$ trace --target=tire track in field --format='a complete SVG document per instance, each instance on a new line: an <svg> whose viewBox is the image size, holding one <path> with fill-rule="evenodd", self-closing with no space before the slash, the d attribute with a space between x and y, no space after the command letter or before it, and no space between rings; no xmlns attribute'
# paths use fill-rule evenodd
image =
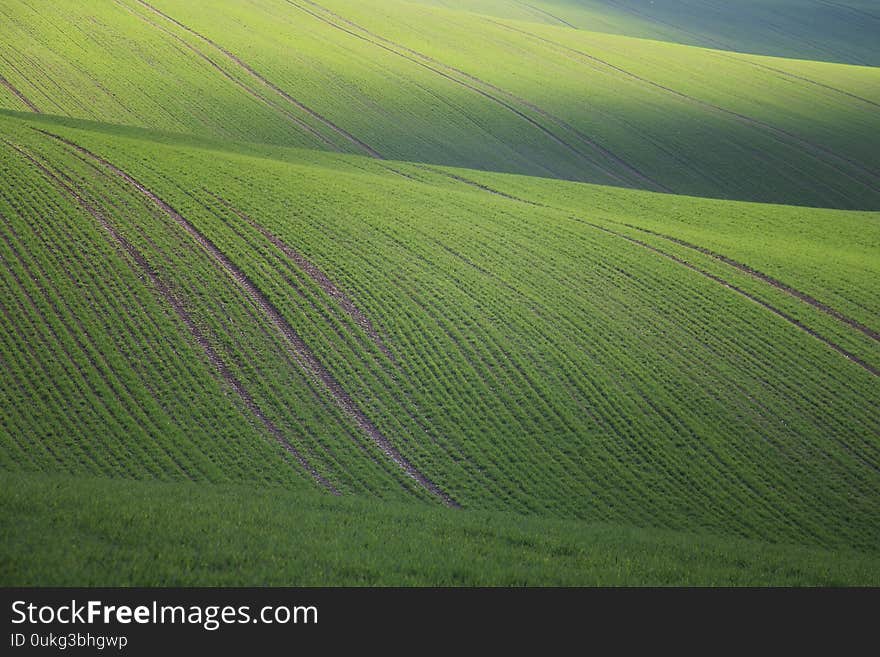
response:
<svg viewBox="0 0 880 657"><path fill-rule="evenodd" d="M557 16L545 10L530 4L523 2L519 1L518 4L526 7L539 14L546 16L559 23L573 29L578 29L577 27Z"/></svg>
<svg viewBox="0 0 880 657"><path fill-rule="evenodd" d="M248 410L259 420L282 447L321 485L335 495L340 495L338 490L312 467L305 458L287 439L282 432L263 412L250 394L232 373L224 361L212 346L170 286L162 280L149 264L145 257L124 237L100 211L37 159L12 144L11 146L38 167L50 180L53 184L72 198L100 224L116 241L146 276L165 301L170 305L183 322L221 377L240 397ZM48 133L44 133L78 149L74 144Z"/></svg>
<svg viewBox="0 0 880 657"><path fill-rule="evenodd" d="M429 171L467 185L498 196L519 202L539 207L550 207L543 204L514 196L469 179L451 172L442 170L426 164L412 164L418 168Z"/></svg>
<svg viewBox="0 0 880 657"><path fill-rule="evenodd" d="M616 7L623 12L633 15L650 23L654 23L665 26L682 33L692 36L700 42L710 44L712 47L730 51L732 46L700 33L689 30L674 23L669 22L658 17L638 10L615 0L604 0L605 3ZM677 43L677 40L672 42Z"/></svg>
<svg viewBox="0 0 880 657"><path fill-rule="evenodd" d="M85 148L60 136L41 130L37 131L65 144L105 167L154 204L196 241L238 285L272 323L287 343L293 356L303 369L326 388L337 405L373 442L382 452L408 475L450 507L460 506L452 497L410 463L368 418L328 370L321 363L276 307L259 289L256 284L213 243L172 207L157 195L123 170Z"/></svg>
<svg viewBox="0 0 880 657"><path fill-rule="evenodd" d="M395 49L408 53L429 63L447 70L505 97L511 101L529 109L574 135L584 143L618 166L627 171L638 179L651 185L662 191L672 193L671 189L656 181L612 151L591 138L563 119L535 104L517 95L458 68L454 67L423 53L386 38L318 4L312 0L301 0L331 16L335 19ZM605 168L597 163L593 163L601 170L618 180L625 183L616 173ZM290 0L285 0L290 4L295 4ZM395 52L400 56L404 56L399 52ZM382 48L381 44L373 43ZM454 80L460 84L464 83ZM405 58L412 61L409 57Z"/></svg>
<svg viewBox="0 0 880 657"><path fill-rule="evenodd" d="M302 0L344 23L392 47L450 71L505 97L531 110L579 138L585 144L599 153L637 178L660 190L672 193L671 189L652 179L644 173L561 118L525 99L469 73L440 61L430 56L383 37L310 0ZM601 170L613 178L625 183L616 172L607 169L597 163L593 163ZM290 0L286 0L290 4L295 4ZM464 83L454 80L460 84Z"/></svg>
<svg viewBox="0 0 880 657"><path fill-rule="evenodd" d="M261 234L275 246L304 273L310 278L326 293L338 303L345 313L349 315L354 322L359 325L385 356L394 362L394 357L375 328L371 321L345 293L319 268L298 251L284 242L270 231L246 214L221 197L206 190L206 192Z"/></svg>
<svg viewBox="0 0 880 657"><path fill-rule="evenodd" d="M533 104L510 93L462 71L449 66L417 51L413 50L382 37L339 15L309 0L302 1L331 16L336 20L362 32L361 34L336 23L291 0L284 0L289 4L325 24L422 67L503 107L538 130L557 144L593 165L608 175L626 185L627 181L614 171L608 169L559 136L543 125L514 106L513 102L519 103L575 134L578 138L600 154L623 168L637 178L663 191L672 191L655 181L611 151L578 131L574 127ZM509 102L477 86L471 82L484 86L507 97ZM466 78L472 82L460 79L438 68L439 66Z"/></svg>
<svg viewBox="0 0 880 657"><path fill-rule="evenodd" d="M367 144L300 101L296 99L259 73L239 57L219 44L166 14L144 0L134 0L142 6L211 46L255 79L301 111L307 114L327 127L342 138L366 152L370 156L382 160L381 154Z"/></svg>
<svg viewBox="0 0 880 657"><path fill-rule="evenodd" d="M229 81L262 104L278 112L291 121L299 128L316 138L336 151L340 151L338 145L297 117L283 108L278 106L259 95L256 91L233 76L210 58L194 46L176 34L136 12L119 0L114 0L116 4L147 24L169 36L205 62Z"/></svg>
<svg viewBox="0 0 880 657"><path fill-rule="evenodd" d="M10 82L0 74L0 83L5 87L31 110L36 113L41 113L37 106L32 102L19 90Z"/></svg>
<svg viewBox="0 0 880 657"><path fill-rule="evenodd" d="M593 55L516 27L492 20L486 19L502 28L528 36L574 54L612 70L639 82L680 98L686 101L732 117L741 123L763 129L787 140L794 142L813 154L825 155L853 169L863 175L876 181L880 181L880 174L860 163L827 147L814 143L787 130L735 111L720 106L653 81ZM850 172L837 168L841 172L877 193L880 189L876 183L868 183L853 177Z"/></svg>
<svg viewBox="0 0 880 657"><path fill-rule="evenodd" d="M875 376L880 376L880 370L867 363L842 347L778 308L721 278L690 263L645 242L572 215L571 219L600 231L613 235L673 261L701 275L746 298L815 338L843 356Z"/></svg>
<svg viewBox="0 0 880 657"><path fill-rule="evenodd" d="M880 334L810 296L744 264L723 255L676 238L628 224L620 223L628 228L654 235L707 255L741 271L831 316L875 340L880 341ZM804 324L768 303L716 276L642 241L597 225L577 217L570 217L576 221L622 238L664 256L701 274L746 297L818 339L876 376L880 375L880 371ZM489 193L522 203L553 210L561 210L539 202L532 201L507 194L471 180L431 167L423 167Z"/></svg>
<svg viewBox="0 0 880 657"><path fill-rule="evenodd" d="M771 66L758 62L743 58L737 58L725 53L717 53L717 55L726 59L739 63L745 63L757 68L774 72L786 78L797 80L840 94L876 107L880 108L880 103L871 100L828 84L824 83Z"/></svg>
<svg viewBox="0 0 880 657"><path fill-rule="evenodd" d="M880 334L872 329L847 316L833 308L819 301L813 297L749 266L714 251L662 233L625 223L615 222L632 229L658 237L708 256L747 274L791 296L796 298L841 322L861 332L871 339L880 342Z"/></svg>

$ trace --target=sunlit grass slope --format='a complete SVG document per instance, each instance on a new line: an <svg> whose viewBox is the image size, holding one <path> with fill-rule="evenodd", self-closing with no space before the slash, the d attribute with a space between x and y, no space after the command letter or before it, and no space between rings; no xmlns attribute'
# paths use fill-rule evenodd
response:
<svg viewBox="0 0 880 657"><path fill-rule="evenodd" d="M59 3L49 13L15 0L0 7L0 106L215 138L293 146L705 196L856 209L880 208L880 70L875 68L768 58L580 30L530 21L513 12L509 18L394 0L375 4L351 0L271 0L213 3L174 0Z"/></svg>
<svg viewBox="0 0 880 657"><path fill-rule="evenodd" d="M880 536L880 401L876 279L878 214L726 203L300 150L237 148L232 144L176 145L126 136L117 128L85 131L52 121L0 118L3 362L0 461L2 469L204 481L276 483L331 493L406 499L477 509L679 530L830 548L876 550ZM780 255L757 238L735 243L729 235L733 221L765 230ZM826 243L835 253L818 270L809 260Z"/></svg>

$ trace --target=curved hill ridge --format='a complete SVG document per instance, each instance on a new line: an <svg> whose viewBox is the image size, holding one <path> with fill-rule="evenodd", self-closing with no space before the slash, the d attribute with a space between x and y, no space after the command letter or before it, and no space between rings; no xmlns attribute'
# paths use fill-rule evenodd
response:
<svg viewBox="0 0 880 657"><path fill-rule="evenodd" d="M872 549L876 545L880 448L876 288L858 283L876 276L877 214L734 204L339 155L289 152L287 161L95 133L42 121L3 118L0 256L4 257L4 399L2 467L221 481L293 481L337 492L441 501L471 509L501 510L809 544ZM808 244L820 244L829 222L835 222L841 265L825 264L826 280L811 281ZM763 221L778 244L726 246L726 221ZM703 222L659 231L653 219L676 207ZM795 231L799 236L791 253L772 271L763 258Z"/></svg>
<svg viewBox="0 0 880 657"><path fill-rule="evenodd" d="M830 207L873 209L880 207L879 72L873 68L772 59L551 26L399 2L376 5L340 0L268 0L255 4L228 3L215 12L178 0L115 0L111 2L66 4L49 16L15 0L1 8L5 36L0 41L0 106L217 138L304 147L703 196ZM29 43L26 56L18 44Z"/></svg>
<svg viewBox="0 0 880 657"><path fill-rule="evenodd" d="M47 7L11 0L0 5L0 507L0 582L7 585L412 584L868 584L878 581L880 522L880 68L852 63L877 63L876 13L866 0L669 0L386 0L218 0L70 0Z"/></svg>
<svg viewBox="0 0 880 657"><path fill-rule="evenodd" d="M880 65L876 44L880 18L876 3L871 0L740 0L734 2L721 2L713 0L505 0L410 0L418 3L530 22L734 51L781 57L872 66Z"/></svg>

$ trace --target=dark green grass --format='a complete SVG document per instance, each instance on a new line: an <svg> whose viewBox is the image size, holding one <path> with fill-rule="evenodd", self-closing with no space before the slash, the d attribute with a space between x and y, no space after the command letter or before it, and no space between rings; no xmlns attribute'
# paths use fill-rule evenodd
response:
<svg viewBox="0 0 880 657"><path fill-rule="evenodd" d="M538 585L689 586L877 586L880 582L880 561L877 556L845 551L828 551L707 536L481 512L444 510L417 504L378 503L360 499L332 499L318 494L277 488L137 482L86 477L28 475L0 470L0 584L7 586L308 586L312 585L391 586L534 586Z"/></svg>
<svg viewBox="0 0 880 657"><path fill-rule="evenodd" d="M245 4L227 2L221 11L206 12L198 3L156 0L157 13L138 1L64 4L42 13L17 0L0 9L4 32L0 33L1 75L42 112L191 135L364 154L371 152L390 158L715 197L858 209L880 208L878 128L878 68L759 57L455 11L404 2L363 3L346 0L270 0ZM24 101L0 84L0 107L27 110ZM27 58L21 54L20 43L29 43ZM87 34L71 26L90 24Z"/></svg>
<svg viewBox="0 0 880 657"><path fill-rule="evenodd" d="M415 0L424 4L524 21L715 48L783 57L876 66L880 65L880 55L877 48L877 31L880 27L880 13L872 0L842 0L831 2L816 0L739 0L724 2L709 0L536 0L527 3L514 0Z"/></svg>

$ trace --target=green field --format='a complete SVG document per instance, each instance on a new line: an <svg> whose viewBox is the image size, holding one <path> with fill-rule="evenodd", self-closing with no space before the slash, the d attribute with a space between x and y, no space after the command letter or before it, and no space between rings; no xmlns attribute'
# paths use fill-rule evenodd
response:
<svg viewBox="0 0 880 657"><path fill-rule="evenodd" d="M767 57L636 38L670 39L704 46L623 9L636 2L597 3L262 1L225 4L223 13L191 2L121 0L107 3L64 2L44 13L16 0L0 8L0 419L0 583L7 585L634 585L875 585L880 577L880 154L880 68ZM828 35L829 60L875 63L867 40L844 43ZM814 51L767 52L736 30L728 38L759 53L820 58ZM715 39L697 11L681 29ZM803 13L785 31L809 42ZM772 2L745 2L759 14Z"/></svg>
<svg viewBox="0 0 880 657"><path fill-rule="evenodd" d="M272 0L225 4L222 13L188 0L64 2L49 15L38 13L27 3L14 0L1 8L0 57L9 89L0 86L0 107L59 115L225 139L279 144L713 197L855 209L880 209L880 72L872 67L765 58L490 16L392 0L380 3L334 0L319 5L309 0ZM847 25L854 30L866 22L854 14ZM85 33L70 26L88 24Z"/></svg>
<svg viewBox="0 0 880 657"><path fill-rule="evenodd" d="M16 473L0 479L0 499L6 512L0 520L0 579L11 586L49 580L58 585L181 586L331 586L631 586L635 585L746 586L838 586L856 582L877 587L880 564L877 556L692 534L475 511L464 513L410 504L376 504L358 497L335 499L313 492L292 492L285 488L181 483L152 483ZM46 544L37 537L60 533L66 540Z"/></svg>

